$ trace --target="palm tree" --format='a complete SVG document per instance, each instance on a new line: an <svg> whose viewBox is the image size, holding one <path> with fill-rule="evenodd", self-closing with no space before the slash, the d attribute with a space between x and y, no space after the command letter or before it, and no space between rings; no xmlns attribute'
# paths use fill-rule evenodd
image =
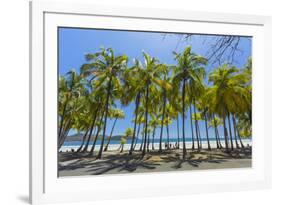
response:
<svg viewBox="0 0 281 205"><path fill-rule="evenodd" d="M135 102L135 108L134 112L135 116L134 121L134 126L132 139L130 148L129 155L131 155L134 149L134 145L136 141L137 121L139 113L139 109L141 101L142 94L144 93L144 82L142 79L140 69L142 69L142 66L140 61L136 59L134 59L134 66L125 70L123 73L123 79L124 83L123 90L123 94L121 100L121 101L123 105L128 105L134 98Z"/></svg>
<svg viewBox="0 0 281 205"><path fill-rule="evenodd" d="M167 140L168 146L170 142L170 141L169 138L170 140L169 129L169 125L172 124L173 120L177 118L178 114L178 113L174 107L173 107L171 103L170 103L168 104L167 104L165 120L164 121L165 126L166 124L167 136ZM168 147L169 149L169 145Z"/></svg>
<svg viewBox="0 0 281 205"><path fill-rule="evenodd" d="M161 125L160 134L159 149L160 153L162 150L162 142L163 130L164 122L166 115L166 110L167 98L169 94L168 92L172 89L171 83L169 79L173 79L172 78L168 78L168 74L169 74L170 67L166 66L162 67L165 68L164 73L163 71L163 76L165 84L163 83L162 87L161 87L163 99L162 97L163 104L162 109L162 114Z"/></svg>
<svg viewBox="0 0 281 205"><path fill-rule="evenodd" d="M106 85L106 92L105 111L104 124L100 150L97 156L97 159L101 159L103 148L104 143L107 124L108 113L109 107L110 97L114 89L121 89L121 84L119 78L123 70L127 67L127 63L128 59L126 55L120 55L115 57L114 52L111 48L106 49L102 48L101 51L93 54L87 54L86 59L89 63L83 65L84 69L84 75L93 75L93 77L98 78L95 82L96 82L96 90L102 85Z"/></svg>
<svg viewBox="0 0 281 205"><path fill-rule="evenodd" d="M125 143L126 145L127 139L128 137L132 137L133 133L133 129L131 128L127 128L125 131L125 136L121 137L120 142L120 147L117 149L120 149L121 154L122 153L124 148Z"/></svg>
<svg viewBox="0 0 281 205"><path fill-rule="evenodd" d="M152 150L153 150L155 149L154 144L155 140L155 136L156 128L161 124L160 120L159 120L157 115L153 114L155 115L151 115L151 118L149 122L149 125L152 129Z"/></svg>
<svg viewBox="0 0 281 205"><path fill-rule="evenodd" d="M149 93L152 88L153 90L153 84L163 87L165 86L168 87L167 83L165 81L161 80L161 74L166 71L167 68L168 67L162 64L159 64L157 59L150 56L147 53L143 52L144 60L144 65L140 64L139 63L140 70L139 70L141 78L144 82L145 94L144 93L145 99L144 97L145 117L145 124L144 140L144 144L142 152L142 156L144 156L146 152L147 135L148 125L148 119L149 99Z"/></svg>
<svg viewBox="0 0 281 205"><path fill-rule="evenodd" d="M58 149L60 149L64 142L66 138L68 133L74 122L74 118L75 113L79 113L82 106L81 105L80 100L87 91L86 90L82 82L82 77L74 70L70 70L70 71L66 73L66 77L60 77L59 80L59 101L58 99L59 104L59 108L58 112L59 116L58 141Z"/></svg>
<svg viewBox="0 0 281 205"><path fill-rule="evenodd" d="M187 91L189 95L189 99L188 100L191 107L193 107L194 118L193 120L191 116L191 127L193 131L193 127L192 122L194 119L195 129L195 133L197 141L197 149L200 150L202 146L202 141L199 126L198 120L202 117L198 114L197 115L198 106L199 106L198 102L202 97L204 95L205 89L204 83L205 73L205 69L202 67L198 67L200 68L193 69L191 70L194 77L195 78L190 78L189 83L188 81ZM192 112L191 108L190 111L191 112ZM194 149L194 144L193 147Z"/></svg>
<svg viewBox="0 0 281 205"><path fill-rule="evenodd" d="M107 151L109 145L111 140L112 136L116 123L118 119L124 119L125 115L123 111L120 109L111 109L113 110L109 111L109 116L110 114L112 118L114 118L113 126L112 127L108 141L104 149L104 151Z"/></svg>
<svg viewBox="0 0 281 205"><path fill-rule="evenodd" d="M139 139L139 136L138 138L141 129L141 125L144 124L145 121L144 116L144 108L142 106L138 109L140 110L140 114L139 114L137 119L136 120L137 125L138 123L138 128L135 141L134 144L133 150L135 150L136 145ZM143 136L142 139L143 141Z"/></svg>
<svg viewBox="0 0 281 205"><path fill-rule="evenodd" d="M198 100L198 108L200 112L201 116L200 117L203 121L204 119L205 125L205 129L207 141L209 151L210 150L211 150L210 142L209 140L208 123L208 118L210 118L211 114L210 116L209 109L209 99L207 98L208 96L206 95L207 89L205 88L204 92Z"/></svg>
<svg viewBox="0 0 281 205"><path fill-rule="evenodd" d="M93 144L89 153L89 156L93 156L96 143L99 137L100 132L101 130L104 126L103 120L105 112L103 108L103 111L100 113L102 113L99 118L99 121L96 122L97 129L94 139Z"/></svg>
<svg viewBox="0 0 281 205"><path fill-rule="evenodd" d="M218 149L222 148L221 142L220 141L220 137L218 129L219 126L222 125L222 122L220 118L216 117L215 118L212 114L211 119L208 124L210 128L211 126L214 129L216 141L217 147Z"/></svg>
<svg viewBox="0 0 281 205"><path fill-rule="evenodd" d="M183 158L187 157L186 156L185 134L185 126L186 96L186 84L188 83L197 82L199 78L198 77L197 73L201 73L203 68L202 66L206 65L208 60L203 57L191 52L191 48L190 46L185 49L183 53L180 54L174 53L178 64L175 68L174 84L178 87L179 87L179 83L182 82L182 118L183 148Z"/></svg>
<svg viewBox="0 0 281 205"><path fill-rule="evenodd" d="M231 112L236 112L238 108L240 111L248 109L249 103L249 93L247 89L246 90L244 85L247 80L244 75L239 74L239 70L232 66L232 67L227 64L224 64L216 69L210 73L209 77L209 81L213 83L213 86L209 90L207 95L210 95L212 100L210 103L213 108L212 108L223 120L225 143L226 151L229 151L228 136L228 131L226 127L226 118L230 117L229 116Z"/></svg>
<svg viewBox="0 0 281 205"><path fill-rule="evenodd" d="M177 120L176 121L177 129L177 146L176 148L180 149L180 136L179 119L179 114L180 114L182 110L181 105L181 96L179 90L179 88L175 85L173 84L174 82L174 76L175 74L173 69L172 72L170 79L169 77L168 79L170 80L170 84L172 84L172 90L171 89L168 96L169 102L173 110L173 119Z"/></svg>
<svg viewBox="0 0 281 205"><path fill-rule="evenodd" d="M87 102L89 105L89 110L88 115L91 116L92 121L90 125L90 129L88 138L83 150L82 151L82 152L86 152L88 151L88 147L92 137L92 135L94 132L94 128L95 128L99 118L102 119L100 116L103 116L104 112L104 106L102 106L104 103L105 93L106 87L104 86L99 86L98 89L93 89L96 88L95 82L91 82L91 84L89 87L91 91L91 92L87 97L88 101Z"/></svg>
<svg viewBox="0 0 281 205"><path fill-rule="evenodd" d="M194 113L192 115L192 120L196 121L195 122L195 130L196 136L197 146L197 150L200 150L201 148L201 141L199 137L199 128L198 121L201 120L201 116L200 113L196 113L195 111L195 107L194 109Z"/></svg>
<svg viewBox="0 0 281 205"><path fill-rule="evenodd" d="M77 120L79 125L77 125L81 127L81 129L86 133L84 133L80 147L76 150L76 152L80 152L82 149L86 140L86 138L90 130L91 119L88 114L88 110L85 111L87 112L83 112L75 119ZM78 132L79 134L79 131Z"/></svg>

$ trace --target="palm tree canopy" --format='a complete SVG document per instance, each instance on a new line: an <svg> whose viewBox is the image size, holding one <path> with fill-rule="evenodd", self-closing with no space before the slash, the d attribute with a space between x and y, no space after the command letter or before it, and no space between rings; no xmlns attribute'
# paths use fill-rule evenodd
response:
<svg viewBox="0 0 281 205"><path fill-rule="evenodd" d="M247 76L243 73L240 73L238 69L234 67L227 64L224 64L216 69L210 73L209 77L209 81L213 83L213 85L208 91L208 97L210 101L211 108L222 117L225 117L229 112L231 113L240 112L244 112L248 110L250 103L251 105L250 99L250 95L249 90L245 89L245 84L248 80Z"/></svg>

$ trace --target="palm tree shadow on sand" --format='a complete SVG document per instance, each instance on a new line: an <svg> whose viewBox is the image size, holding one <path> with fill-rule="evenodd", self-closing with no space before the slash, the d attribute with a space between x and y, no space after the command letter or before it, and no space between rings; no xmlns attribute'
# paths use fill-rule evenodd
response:
<svg viewBox="0 0 281 205"><path fill-rule="evenodd" d="M221 163L222 165L229 160L244 159L251 159L251 154L248 150L243 151L243 155L241 155L241 151L235 151L231 153L216 152L213 150L212 152L202 151L193 151L188 153L185 159L183 159L180 153L176 153L172 151L167 150L159 155L159 152L150 152L143 158L141 152L131 155L126 153L117 155L112 154L106 155L101 159L96 160L95 156L89 156L85 154L77 153L72 153L64 154L59 163L59 173L62 177L68 171L72 171L72 175L91 175L114 174L136 173L173 171L180 170L193 170L204 169L204 165L208 164L214 168L219 168Z"/></svg>

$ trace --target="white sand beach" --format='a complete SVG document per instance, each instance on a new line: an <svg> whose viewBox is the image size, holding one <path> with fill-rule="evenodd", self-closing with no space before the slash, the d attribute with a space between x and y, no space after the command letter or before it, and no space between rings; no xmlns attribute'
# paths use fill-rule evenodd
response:
<svg viewBox="0 0 281 205"><path fill-rule="evenodd" d="M71 152L71 150L72 150L76 151L79 147L78 145L74 145L72 146L62 146L60 150L60 151L65 152ZM252 140L250 139L242 139L244 146L252 146ZM108 150L116 150L121 146L118 144L110 144L108 148ZM125 144L124 147L124 151L128 151L130 148L131 144ZM208 147L207 142L208 141L203 141L202 144L202 148L205 149ZM210 144L211 148L216 148L216 142L214 141L210 141ZM192 143L190 142L186 142L186 145L187 149L191 149L192 145ZM159 149L159 143L155 143L154 146L155 150ZM136 150L140 150L139 149L141 145L139 142L136 146ZM100 149L100 145L96 145L95 147L95 151ZM222 147L223 146L225 145L224 140L221 140ZM150 143L149 148L150 149L152 149L152 143ZM165 143L162 143L162 148L165 148ZM180 147L184 146L183 145L182 141L181 143L180 141ZM175 143L170 143L173 145L175 145ZM196 142L195 144L195 149L196 147ZM235 144L234 142L234 146L235 148Z"/></svg>

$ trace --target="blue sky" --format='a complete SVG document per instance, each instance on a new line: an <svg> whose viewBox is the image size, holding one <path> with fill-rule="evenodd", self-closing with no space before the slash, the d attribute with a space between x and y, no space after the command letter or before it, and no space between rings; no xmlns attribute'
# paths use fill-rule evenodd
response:
<svg viewBox="0 0 281 205"><path fill-rule="evenodd" d="M169 34L146 32L118 31L108 30L85 29L72 28L59 28L59 74L63 75L71 69L75 69L78 71L81 65L86 62L85 59L85 54L97 52L101 46L114 48L115 54L126 54L129 58L129 64L131 64L134 57L142 60L142 51L146 52L152 56L158 58L161 62L169 64L175 64L173 51L179 52L183 51L186 46L191 45L193 52L205 56L216 36L206 35L194 35L187 41L183 39L183 35L179 34ZM239 43L238 47L241 52L236 53L233 64L239 68L243 67L247 61L248 57L251 56L252 44L251 38L241 37ZM119 134L124 134L125 129L134 125L132 124L134 105L131 104L127 107L123 107L126 116L124 120L117 121L114 135ZM177 137L176 130L176 124L175 122L170 125L170 136ZM191 137L191 134L189 124L189 120L187 118L186 137ZM218 63L211 65L210 62L206 69L208 72L218 65ZM109 134L113 122L109 119L107 134ZM204 138L205 134L204 129L201 129L202 135ZM159 136L159 129L155 134ZM203 126L202 122L199 127ZM166 134L164 131L164 138Z"/></svg>

